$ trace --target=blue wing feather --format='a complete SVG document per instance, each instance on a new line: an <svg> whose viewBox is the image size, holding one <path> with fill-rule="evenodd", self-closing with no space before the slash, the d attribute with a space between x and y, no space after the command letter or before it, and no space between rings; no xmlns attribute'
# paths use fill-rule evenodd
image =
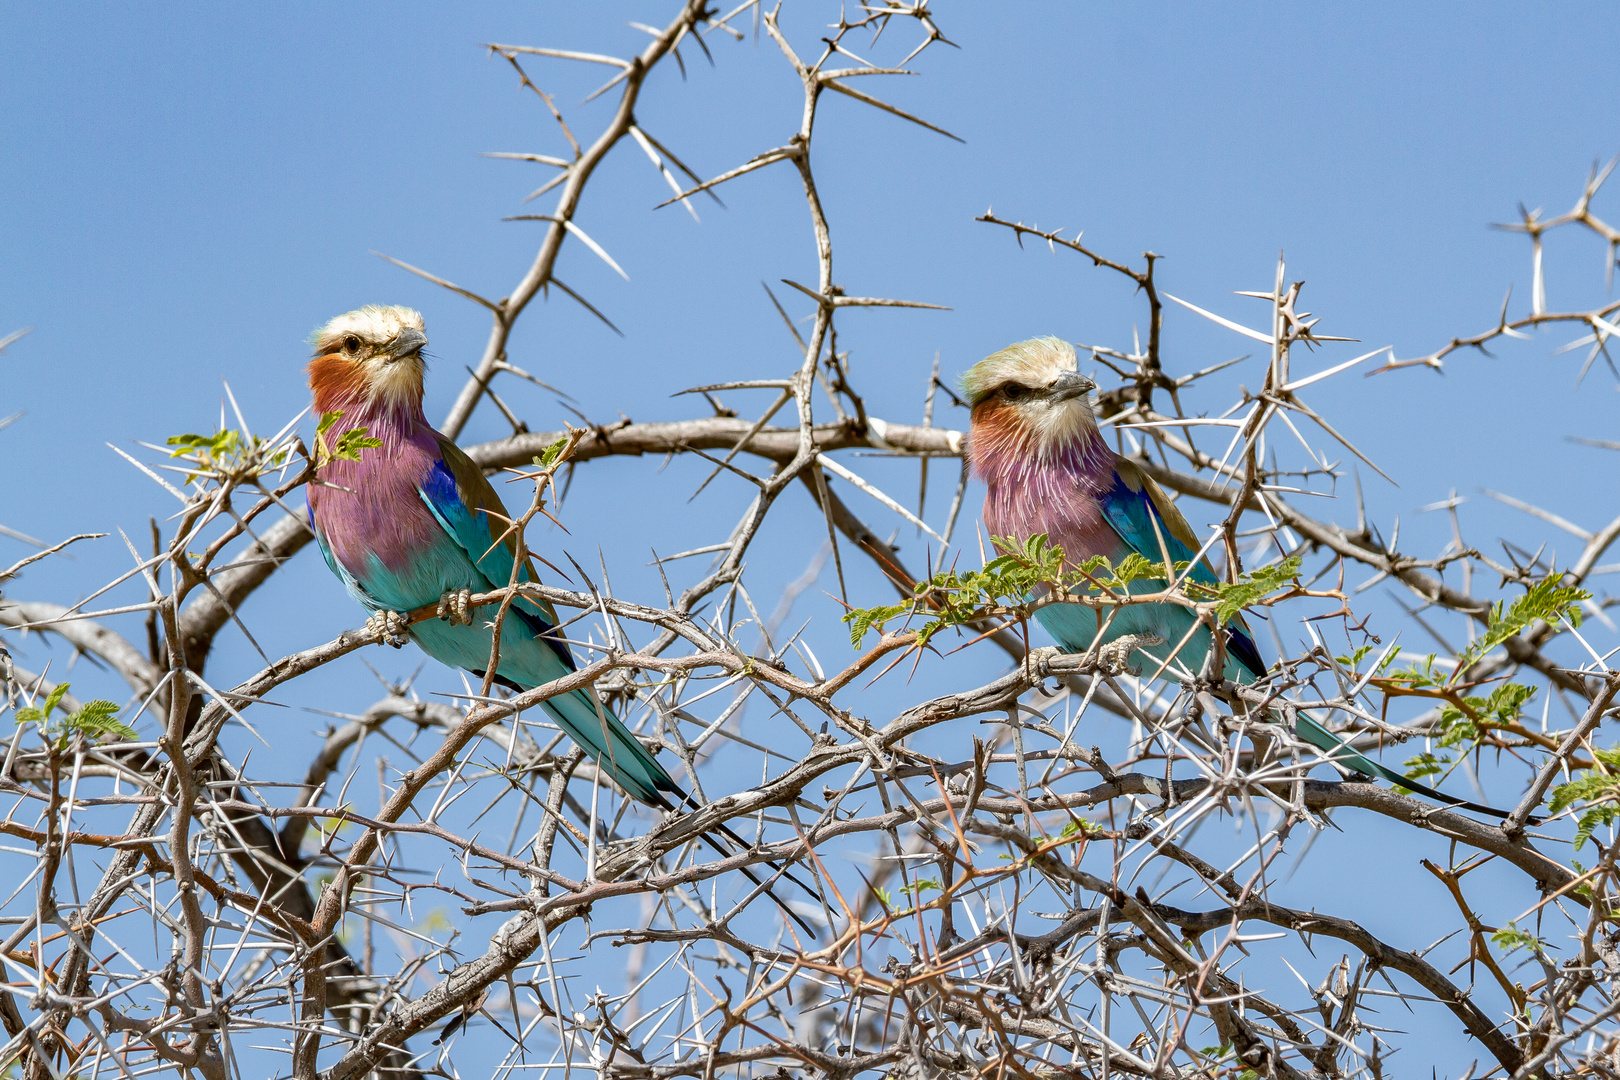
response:
<svg viewBox="0 0 1620 1080"><path fill-rule="evenodd" d="M493 540L487 510L470 508L446 462L440 458L417 491L440 525L488 582L489 589L505 587L512 579L514 560L513 550L505 543ZM553 649L569 671L575 670L575 661L569 648L553 634L554 617L539 605L525 598L517 598L510 609L539 637ZM518 581L533 580L525 565L519 570Z"/></svg>
<svg viewBox="0 0 1620 1080"><path fill-rule="evenodd" d="M1105 520L1131 549L1150 561L1162 565L1166 550L1173 563L1192 562L1187 576L1200 584L1215 586L1219 582L1208 562L1201 558L1193 562L1197 553L1185 540L1192 538L1191 529L1172 503L1161 507L1161 498L1147 479L1132 469L1116 468L1114 484L1101 500ZM1241 616L1228 625L1227 652L1252 677L1263 675L1267 669Z"/></svg>
<svg viewBox="0 0 1620 1080"><path fill-rule="evenodd" d="M1101 503L1105 518L1122 540L1140 555L1152 562L1162 564L1165 552L1160 547L1160 537L1173 562L1191 562L1197 553L1176 534L1187 531L1184 520L1176 523L1181 528L1174 528L1161 512L1145 486L1133 489L1117 470L1114 485L1102 498ZM1202 584L1215 585L1218 580L1205 560L1199 559L1191 568L1189 575Z"/></svg>

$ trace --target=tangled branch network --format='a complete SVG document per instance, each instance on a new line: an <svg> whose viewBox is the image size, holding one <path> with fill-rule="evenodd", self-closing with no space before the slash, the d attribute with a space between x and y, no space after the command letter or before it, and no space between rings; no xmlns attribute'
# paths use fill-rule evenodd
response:
<svg viewBox="0 0 1620 1080"><path fill-rule="evenodd" d="M464 450L487 473L513 472L532 495L505 532L517 548L593 463L620 456L685 456L750 498L707 544L657 560L663 595L618 595L606 563L456 597L449 614L509 627L519 601L549 605L579 663L550 682L511 692L489 678L448 699L390 684L367 710L338 716L299 775L265 769L250 750L276 700L378 637L360 629L232 673L209 663L227 633L258 647L243 604L278 587L311 536L299 489L315 481L321 456L376 453L365 431L324 424L309 449L295 421L258 436L232 397L229 422L125 458L178 505L130 554L130 570L68 605L15 594L22 570L88 537L65 539L0 572L0 673L12 718L2 769L8 873L0 922L5 1075L358 1078L487 1075L898 1077L1382 1077L1396 1054L1445 1034L1456 1047L1453 1075L1531 1077L1620 1071L1615 845L1620 760L1599 735L1620 691L1602 577L1620 522L1576 524L1521 502L1533 521L1575 537L1575 555L1469 543L1453 500L1454 540L1433 556L1412 555L1338 490L1353 468L1377 469L1322 413L1323 384L1372 369L1388 380L1528 331L1574 326L1586 370L1609 358L1618 304L1563 313L1548 306L1540 264L1549 233L1586 230L1607 241L1610 271L1620 235L1591 209L1610 170L1596 170L1568 215L1524 214L1535 279L1530 312L1407 361L1386 350L1304 366L1334 349L1280 263L1250 326L1164 292L1155 255L1118 262L1061 233L986 213L986 225L1121 276L1145 305L1146 342L1076 347L1109 444L1209 530L1196 538L1216 573L1205 586L1151 559L1134 571L1212 630L1247 608L1278 656L1258 683L1146 670L1127 656L1031 649L1039 607L1068 602L1106 611L1142 601L1117 566L1088 569L1089 589L1041 542L965 552L967 469L945 507L925 504L931 462L962 462L966 434L934 420L950 391L934 363L916 425L870 414L837 333L846 308L933 305L846 293L834 272L834 228L811 162L828 93L948 136L869 90L951 44L924 2L867 4L803 35L756 1L726 12L692 0L629 58L534 46L490 46L555 125L557 153L510 155L556 172L533 196L556 194L534 262L500 301L407 266L489 311L490 339L440 428L453 441L477 408L499 409L515 433ZM645 157L684 208L761 169L794 171L815 250L815 276L771 295L800 357L792 368L690 389L714 414L533 432L501 394L537 378L507 358L512 327L551 289L607 319L555 273L563 250L618 266L578 218L596 166L618 149ZM649 73L755 32L780 52L803 109L781 144L705 181L637 120ZM822 570L819 561L766 612L749 567L779 562L768 525L792 505L813 506L858 650L850 664L825 664L785 615ZM693 795L695 805L659 813L638 804L558 731L541 702L590 690ZM1339 889L1309 888L1317 839L1372 880L1399 858L1427 867L1452 933L1419 941L1401 920L1370 924ZM1274 719L1306 709L1346 743L1409 779L1494 800L1508 816L1486 822L1355 773L1344 775ZM1212 320L1266 352L1263 382L1250 392L1164 351L1165 311ZM579 135L530 71L541 62L605 66L611 115L593 138ZM915 503L867 479L863 453L915 460L921 482ZM74 696L62 672L81 656L122 681L121 701ZM930 533L928 565L909 567L864 508ZM949 655L996 655L1002 675L965 686ZM1408 615L1381 622L1355 608L1374 587L1401 596ZM867 562L896 588L892 599L852 590ZM394 635L447 613L429 603L383 628ZM1231 401L1224 413L1183 410L1193 395ZM752 420L719 403L765 395ZM1401 651L1398 632L1435 648Z"/></svg>

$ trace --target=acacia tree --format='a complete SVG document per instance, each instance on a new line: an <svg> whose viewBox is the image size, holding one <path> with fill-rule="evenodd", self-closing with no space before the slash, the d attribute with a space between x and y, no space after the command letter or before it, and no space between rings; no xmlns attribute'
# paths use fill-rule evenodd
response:
<svg viewBox="0 0 1620 1080"><path fill-rule="evenodd" d="M870 415L836 335L844 308L930 305L844 293L833 270L837 212L822 205L812 164L820 104L830 92L945 134L866 87L924 63L946 37L925 3L872 5L845 14L810 48L756 1L725 12L691 0L631 58L535 46L490 46L556 122L563 155L521 155L557 171L535 261L500 301L407 267L490 311L491 337L442 426L457 438L476 408L500 409L515 434L465 449L486 471L512 471L527 489L520 538L609 455L696 456L753 496L704 546L660 558L661 595L616 595L610 567L471 597L485 617L502 620L515 594L553 602L583 659L575 674L523 693L431 701L402 686L334 726L292 786L223 748L281 689L376 642L357 630L237 673L209 667L221 634L252 631L240 612L311 539L298 503L314 467L297 419L257 436L232 398L234 423L126 457L179 511L124 574L71 605L10 594L0 601L0 673L14 722L0 776L12 862L3 919L5 1067L28 1076L427 1076L585 1068L611 1076L1381 1076L1391 1054L1443 1024L1471 1040L1453 1071L1517 1077L1620 1070L1614 819L1620 760L1599 738L1620 688L1593 579L1620 528L1525 510L1582 541L1568 565L1508 545L1495 557L1462 536L1431 557L1412 555L1337 490L1354 448L1320 411L1324 381L1443 363L1454 352L1561 325L1591 365L1604 358L1620 302L1578 312L1548 306L1539 267L1550 231L1588 230L1606 241L1611 270L1620 234L1591 210L1609 169L1595 170L1569 214L1523 217L1536 279L1529 311L1412 360L1382 350L1299 372L1302 349L1331 348L1280 262L1258 328L1227 320L1161 291L1154 255L1121 260L1053 231L987 213L979 221L1126 278L1144 309L1145 341L1079 347L1084 364L1104 375L1096 409L1119 449L1175 496L1216 516L1206 549L1222 570L1218 588L1179 583L1162 595L1214 625L1245 605L1300 631L1262 684L1173 683L1039 647L1029 617L1036 603L1129 604L1117 568L1094 568L1091 591L1043 544L960 553L967 474L932 512L862 478L853 450L886 454L958 468L966 434L934 420L949 387L931 370L920 425ZM552 288L597 311L555 274L564 247L612 261L578 220L594 169L613 151L646 155L681 204L763 168L795 171L818 273L773 297L795 342L797 365L703 388L714 415L533 433L500 395L503 383L535 378L507 359L508 337L533 300ZM773 42L804 98L798 126L749 161L705 180L636 122L648 71L744 36L751 26ZM1286 877L1319 834L1379 819L1455 899L1454 936L1438 944L1375 933L1321 893L1295 903ZM807 499L825 526L856 659L829 664L751 595L749 566L771 560L769 519ZM622 797L534 706L587 683L701 795L702 809L658 817ZM1514 807L1505 822L1486 822L1332 770L1274 721L1300 705L1416 777L1479 778ZM1255 391L1184 363L1161 343L1166 299L1260 343L1270 360ZM577 131L527 69L537 57L606 66L619 105L599 132ZM1403 589L1417 641L1442 617L1466 628L1465 644L1416 659L1357 606L1370 582ZM928 566L909 565L857 510L877 504L934 537ZM127 701L79 700L51 669L88 656L128 684ZM962 649L1004 653L1005 674L975 687L922 660ZM896 597L852 595L844 569L867 559L895 586ZM750 865L818 934L801 933L741 871ZM697 839L728 824L752 845L716 859ZM765 757L759 783L739 782L726 747ZM1192 391L1232 400L1216 418L1183 412ZM71 537L0 571L1 583L86 537ZM763 395L753 419L718 406L719 393ZM769 715L768 747L737 723L748 706ZM418 916L447 904L449 934Z"/></svg>

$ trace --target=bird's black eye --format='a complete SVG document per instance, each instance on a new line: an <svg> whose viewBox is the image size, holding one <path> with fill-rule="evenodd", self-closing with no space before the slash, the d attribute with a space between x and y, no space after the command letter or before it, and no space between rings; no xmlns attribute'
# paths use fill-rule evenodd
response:
<svg viewBox="0 0 1620 1080"><path fill-rule="evenodd" d="M353 353L358 350L360 343L358 338L354 335L348 335L343 339L342 346L344 352Z"/></svg>
<svg viewBox="0 0 1620 1080"><path fill-rule="evenodd" d="M1029 393L1029 388L1019 383L1008 383L1001 387L1001 395L1008 400L1013 401L1019 400Z"/></svg>

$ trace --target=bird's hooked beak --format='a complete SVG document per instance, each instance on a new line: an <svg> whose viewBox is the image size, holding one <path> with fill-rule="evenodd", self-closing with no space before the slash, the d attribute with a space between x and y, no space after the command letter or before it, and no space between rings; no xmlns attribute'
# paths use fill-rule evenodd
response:
<svg viewBox="0 0 1620 1080"><path fill-rule="evenodd" d="M1048 390L1049 397L1055 404L1082 397L1095 388L1095 384L1089 379L1075 372L1064 372L1054 382Z"/></svg>
<svg viewBox="0 0 1620 1080"><path fill-rule="evenodd" d="M389 346L389 356L391 361L396 361L414 355L419 355L421 351L428 343L425 334L421 331L413 329L406 329L401 331Z"/></svg>

